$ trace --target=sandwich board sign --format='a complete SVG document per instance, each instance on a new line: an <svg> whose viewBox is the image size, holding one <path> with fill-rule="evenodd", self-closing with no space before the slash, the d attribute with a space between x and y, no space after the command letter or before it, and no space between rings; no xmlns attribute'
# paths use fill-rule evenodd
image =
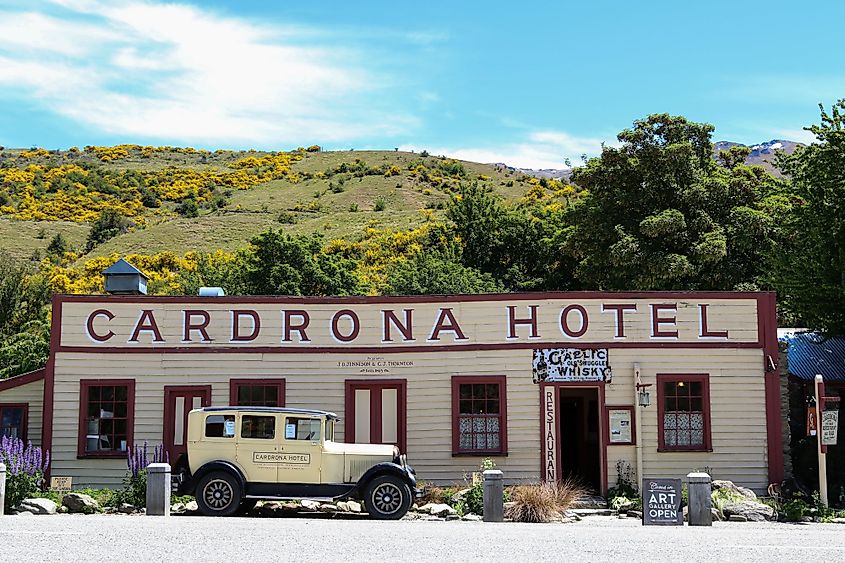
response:
<svg viewBox="0 0 845 563"><path fill-rule="evenodd" d="M681 505L682 484L680 479L651 479L645 478L642 483L643 509L643 525L683 525L683 513Z"/></svg>

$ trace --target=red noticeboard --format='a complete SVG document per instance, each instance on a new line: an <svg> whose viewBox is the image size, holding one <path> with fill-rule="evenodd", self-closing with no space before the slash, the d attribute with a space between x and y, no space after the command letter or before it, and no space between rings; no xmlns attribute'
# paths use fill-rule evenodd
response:
<svg viewBox="0 0 845 563"><path fill-rule="evenodd" d="M807 437L813 437L817 435L817 414L815 406L810 406L807 410Z"/></svg>

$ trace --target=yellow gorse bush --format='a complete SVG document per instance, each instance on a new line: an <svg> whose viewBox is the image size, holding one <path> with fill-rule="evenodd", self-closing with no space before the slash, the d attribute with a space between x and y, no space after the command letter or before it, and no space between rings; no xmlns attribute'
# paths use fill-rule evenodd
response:
<svg viewBox="0 0 845 563"><path fill-rule="evenodd" d="M180 202L190 198L200 203L210 201L217 188L244 190L269 181L285 178L294 183L300 180L299 175L291 172L291 164L303 158L303 153L274 152L261 155L245 157L229 165L230 169L221 171L171 167L150 171L116 171L85 168L76 164L29 164L20 167L0 168L0 203L0 215L10 215L21 220L66 220L80 222L95 221L104 209L114 209L124 216L133 217L136 224L144 224L143 215L146 211L144 190L156 200ZM86 146L84 151L105 162L127 158L134 154L148 156L158 152L210 155L210 151L172 147L143 147L139 145L118 145L113 147ZM44 148L21 154L28 158L50 155Z"/></svg>
<svg viewBox="0 0 845 563"><path fill-rule="evenodd" d="M88 259L81 265L56 265L47 260L41 261L41 271L48 278L51 292L71 294L92 294L104 292L102 272L117 261L122 256L117 253ZM199 255L195 252L188 252L183 257L168 251L151 255L137 254L129 254L124 258L150 278L148 285L155 288L160 292L177 293L182 289L179 278L181 271L196 271ZM213 263L225 263L235 259L235 255L218 250L205 256ZM75 258L74 254L68 254L65 263Z"/></svg>

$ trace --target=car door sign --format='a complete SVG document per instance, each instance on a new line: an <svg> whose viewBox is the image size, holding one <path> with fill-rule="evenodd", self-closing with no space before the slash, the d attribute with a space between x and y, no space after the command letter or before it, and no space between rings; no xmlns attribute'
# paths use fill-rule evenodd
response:
<svg viewBox="0 0 845 563"><path fill-rule="evenodd" d="M290 464L295 465L310 464L310 454L291 453L271 452L253 452L253 462L258 463L267 463Z"/></svg>

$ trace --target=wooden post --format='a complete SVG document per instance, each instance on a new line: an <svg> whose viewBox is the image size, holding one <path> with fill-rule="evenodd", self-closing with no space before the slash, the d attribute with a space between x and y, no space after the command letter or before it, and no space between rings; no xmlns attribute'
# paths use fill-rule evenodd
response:
<svg viewBox="0 0 845 563"><path fill-rule="evenodd" d="M696 472L687 474L688 486L688 526L712 526L712 519L711 478L709 474Z"/></svg>
<svg viewBox="0 0 845 563"><path fill-rule="evenodd" d="M484 508L483 521L488 522L504 522L503 507L503 474L501 470L485 470L483 473L483 502Z"/></svg>
<svg viewBox="0 0 845 563"><path fill-rule="evenodd" d="M154 463L147 466L146 515L151 516L170 516L171 479L171 466L167 463Z"/></svg>
<svg viewBox="0 0 845 563"><path fill-rule="evenodd" d="M815 387L816 411L816 428L819 474L819 484L820 500L825 506L829 506L828 501L826 461L826 447L822 443L822 415L824 408L824 384L822 374L817 374L814 381Z"/></svg>

